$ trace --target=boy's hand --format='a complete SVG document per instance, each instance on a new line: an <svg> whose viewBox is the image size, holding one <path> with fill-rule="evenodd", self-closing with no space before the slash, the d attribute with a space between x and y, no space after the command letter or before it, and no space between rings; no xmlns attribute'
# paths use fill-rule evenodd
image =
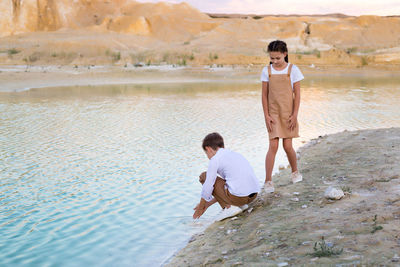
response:
<svg viewBox="0 0 400 267"><path fill-rule="evenodd" d="M205 212L207 208L206 201L202 198L195 208L194 209L195 211L193 215L193 219L197 219L201 217L201 215Z"/></svg>

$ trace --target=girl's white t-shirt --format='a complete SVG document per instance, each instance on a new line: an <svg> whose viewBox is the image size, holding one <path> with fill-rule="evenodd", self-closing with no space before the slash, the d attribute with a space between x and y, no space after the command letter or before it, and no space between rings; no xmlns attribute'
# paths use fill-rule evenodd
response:
<svg viewBox="0 0 400 267"><path fill-rule="evenodd" d="M297 66L293 64L290 76L291 80L292 90L293 88L293 84L304 79L304 77L300 70ZM268 70L268 66L265 66L262 71L261 76L261 81L263 82L267 82L269 81ZM285 69L279 71L274 69L272 65L271 66L271 74L287 74L290 62Z"/></svg>

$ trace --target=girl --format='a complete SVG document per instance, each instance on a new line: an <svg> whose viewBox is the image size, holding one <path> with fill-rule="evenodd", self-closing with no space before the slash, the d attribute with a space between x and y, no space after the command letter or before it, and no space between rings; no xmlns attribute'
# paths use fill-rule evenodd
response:
<svg viewBox="0 0 400 267"><path fill-rule="evenodd" d="M292 171L291 177L293 184L302 181L302 177L297 168L297 161L296 154L292 146L292 138L299 137L299 128L297 119L300 102L300 81L305 78L297 66L288 63L288 52L286 43L279 40L271 42L268 46L268 51L270 58L270 64L264 68L261 75L262 87L262 103L266 125L269 135L269 148L265 159L266 176L264 190L267 194L274 192L274 188L271 177L279 142L279 138L283 138L283 147L287 155Z"/></svg>

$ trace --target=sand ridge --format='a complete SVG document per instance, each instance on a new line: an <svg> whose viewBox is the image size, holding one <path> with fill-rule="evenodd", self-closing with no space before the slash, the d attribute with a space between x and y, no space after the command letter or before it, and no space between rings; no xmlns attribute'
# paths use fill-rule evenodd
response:
<svg viewBox="0 0 400 267"><path fill-rule="evenodd" d="M291 61L296 64L332 65L337 64L361 67L373 65L384 67L388 65L397 69L400 64L400 17L363 16L355 17L332 15L321 15L263 16L255 15L219 17L205 14L185 3L171 4L161 2L155 3L142 3L125 0L112 1L96 0L23 0L0 0L0 64L23 64L46 65L50 64L83 65L87 64L98 65L111 63L121 65L128 64L158 64L162 63L186 65L198 65L261 64L268 61L268 56L263 49L272 40L281 39L287 42Z"/></svg>

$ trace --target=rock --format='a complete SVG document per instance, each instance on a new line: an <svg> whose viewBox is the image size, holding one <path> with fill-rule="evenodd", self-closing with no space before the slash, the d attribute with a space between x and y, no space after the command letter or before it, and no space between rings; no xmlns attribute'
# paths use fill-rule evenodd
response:
<svg viewBox="0 0 400 267"><path fill-rule="evenodd" d="M277 265L280 267L286 266L290 265L286 262L282 262Z"/></svg>
<svg viewBox="0 0 400 267"><path fill-rule="evenodd" d="M331 186L329 186L325 191L324 196L326 197L324 198L338 200L342 198L344 196L344 192L340 189L335 188Z"/></svg>
<svg viewBox="0 0 400 267"><path fill-rule="evenodd" d="M393 262L399 262L400 260L400 256L399 258L398 254L395 254L393 258L390 260Z"/></svg>
<svg viewBox="0 0 400 267"><path fill-rule="evenodd" d="M291 199L291 200L295 202L298 202L299 200L300 199L296 197Z"/></svg>
<svg viewBox="0 0 400 267"><path fill-rule="evenodd" d="M298 192L293 192L293 195L300 195L300 193Z"/></svg>
<svg viewBox="0 0 400 267"><path fill-rule="evenodd" d="M302 205L303 210L304 209L308 207L307 205Z"/></svg>

